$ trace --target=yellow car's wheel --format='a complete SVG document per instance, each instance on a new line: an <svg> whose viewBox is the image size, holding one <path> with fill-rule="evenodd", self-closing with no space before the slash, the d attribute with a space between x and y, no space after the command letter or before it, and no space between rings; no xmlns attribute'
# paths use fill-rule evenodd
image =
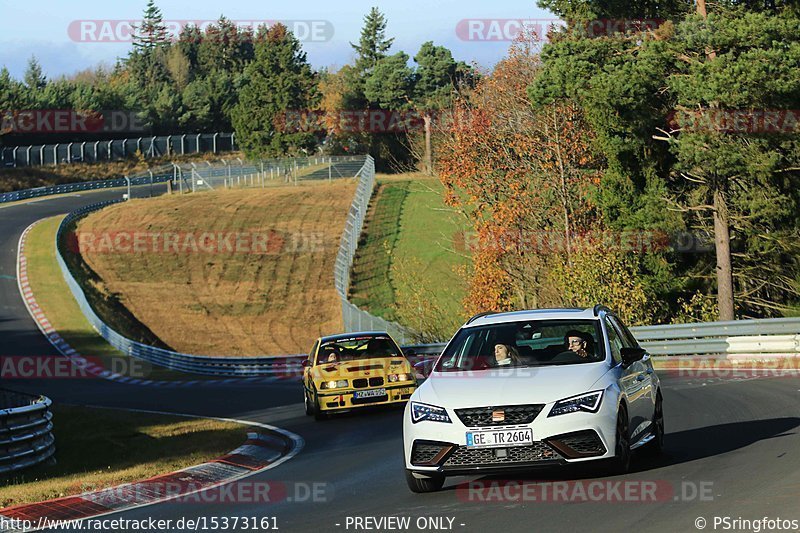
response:
<svg viewBox="0 0 800 533"><path fill-rule="evenodd" d="M309 416L313 415L314 413L311 402L310 402L308 393L304 388L304 405L305 413L308 417Z"/></svg>
<svg viewBox="0 0 800 533"><path fill-rule="evenodd" d="M319 421L326 420L329 416L324 412L323 412L320 406L319 397L314 389L314 402L313 400L314 405L313 412L315 420Z"/></svg>

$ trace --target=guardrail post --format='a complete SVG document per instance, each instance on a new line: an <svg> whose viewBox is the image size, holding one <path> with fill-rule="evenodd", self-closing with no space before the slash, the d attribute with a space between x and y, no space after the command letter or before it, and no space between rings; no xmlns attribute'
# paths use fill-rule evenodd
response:
<svg viewBox="0 0 800 533"><path fill-rule="evenodd" d="M42 145L40 148L40 165L45 165L44 156L45 145Z"/></svg>
<svg viewBox="0 0 800 533"><path fill-rule="evenodd" d="M113 156L113 140L109 140L111 141L108 141L107 152L107 158L108 160L112 160Z"/></svg>
<svg viewBox="0 0 800 533"><path fill-rule="evenodd" d="M218 133L214 133L212 137L212 153L216 154L217 152L217 138L219 134Z"/></svg>
<svg viewBox="0 0 800 533"><path fill-rule="evenodd" d="M203 134L197 134L196 139L196 153L200 153L200 145L201 135Z"/></svg>
<svg viewBox="0 0 800 533"><path fill-rule="evenodd" d="M31 152L32 146L28 146L26 152L26 164L27 166L31 166Z"/></svg>
<svg viewBox="0 0 800 533"><path fill-rule="evenodd" d="M54 159L54 163L57 167L58 163L58 149L59 143L55 144L53 149Z"/></svg>
<svg viewBox="0 0 800 533"><path fill-rule="evenodd" d="M184 135L181 135L181 155L185 155L185 142L186 134L182 134Z"/></svg>

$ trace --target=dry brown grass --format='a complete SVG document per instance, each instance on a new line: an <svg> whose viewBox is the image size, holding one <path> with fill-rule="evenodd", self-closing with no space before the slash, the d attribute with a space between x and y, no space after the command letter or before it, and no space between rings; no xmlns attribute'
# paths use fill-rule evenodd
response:
<svg viewBox="0 0 800 533"><path fill-rule="evenodd" d="M100 291L117 295L121 303L166 344L181 352L208 355L281 355L307 352L316 336L342 330L341 307L333 285L333 268L340 239L356 185L353 179L305 186L226 191L134 201L102 210L81 221L77 232L172 232L200 234L204 232L236 232L280 235L286 244L280 251L266 254L240 253L106 253L84 249L83 256L87 264L102 279ZM313 236L317 244L313 249L292 250L289 244L292 236Z"/></svg>

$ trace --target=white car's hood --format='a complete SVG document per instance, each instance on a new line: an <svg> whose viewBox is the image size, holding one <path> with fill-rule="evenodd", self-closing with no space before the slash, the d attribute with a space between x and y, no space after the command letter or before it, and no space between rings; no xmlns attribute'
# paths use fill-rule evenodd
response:
<svg viewBox="0 0 800 533"><path fill-rule="evenodd" d="M610 369L606 362L507 369L497 369L469 372L434 372L418 390L415 399L421 402L449 408L458 408L535 403L548 403L595 389L604 388L607 384L596 384Z"/></svg>

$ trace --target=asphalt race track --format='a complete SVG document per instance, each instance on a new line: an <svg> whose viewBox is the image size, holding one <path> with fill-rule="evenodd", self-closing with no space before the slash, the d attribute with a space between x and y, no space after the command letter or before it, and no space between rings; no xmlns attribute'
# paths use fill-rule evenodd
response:
<svg viewBox="0 0 800 533"><path fill-rule="evenodd" d="M643 501L642 497L585 499L570 491L571 496L553 501L521 501L518 494L486 501L457 485L477 478L452 478L439 494L415 495L407 489L402 471L401 411L396 409L347 415L320 423L304 416L299 383L281 382L265 385L205 385L197 389L140 388L98 380L17 381L3 384L11 388L43 393L62 403L155 410L250 420L274 425L301 435L307 443L299 455L278 467L250 478L248 482L269 482L288 497L272 502L208 503L170 502L107 516L127 518L274 517L281 531L364 531L353 526L353 517L410 517L410 531L417 531L417 518L445 517L438 530L488 531L617 531L628 529L655 531L697 531L696 520L702 517L707 521L706 530L713 531L714 516L758 520L764 517L800 520L800 380L796 377L747 378L662 376L667 435L665 455L656 460L638 459L631 474L621 477L605 477L595 469L543 470L512 480L518 484L541 482L554 486L573 479L586 486L598 479L605 486L657 484L657 501ZM15 277L16 248L20 233L33 221L121 195L121 191L104 191L39 200L31 203L0 208L0 355L43 356L55 353L36 328L20 298ZM317 482L317 501L310 502L303 488ZM479 478L500 486L508 481L497 478ZM133 195L150 194L146 187Z"/></svg>

